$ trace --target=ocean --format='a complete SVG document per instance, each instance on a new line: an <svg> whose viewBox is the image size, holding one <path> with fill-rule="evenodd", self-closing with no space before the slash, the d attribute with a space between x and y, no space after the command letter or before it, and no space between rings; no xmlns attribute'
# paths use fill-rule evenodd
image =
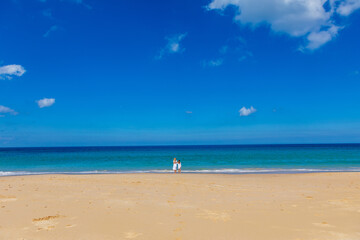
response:
<svg viewBox="0 0 360 240"><path fill-rule="evenodd" d="M354 171L360 171L360 144L303 144L298 145L230 145L208 146L154 146L132 147L60 147L38 148L0 148L0 176L60 173L75 174L135 173L172 173L172 159L176 157L182 161L182 173L222 173L235 174L258 173L292 173L315 172Z"/></svg>

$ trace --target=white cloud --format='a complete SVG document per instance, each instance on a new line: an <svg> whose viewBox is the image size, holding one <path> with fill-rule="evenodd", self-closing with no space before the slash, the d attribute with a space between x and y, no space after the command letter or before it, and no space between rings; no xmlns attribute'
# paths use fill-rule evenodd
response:
<svg viewBox="0 0 360 240"><path fill-rule="evenodd" d="M250 108L243 107L239 110L240 116L247 116L257 111L255 108L254 109L252 105Z"/></svg>
<svg viewBox="0 0 360 240"><path fill-rule="evenodd" d="M0 106L0 112L2 117L4 117L3 113L4 114L7 113L13 115L17 115L18 113L12 109L8 107L1 105Z"/></svg>
<svg viewBox="0 0 360 240"><path fill-rule="evenodd" d="M47 32L43 35L43 37L47 37L53 32L58 30L58 26L54 25L52 26L51 26Z"/></svg>
<svg viewBox="0 0 360 240"><path fill-rule="evenodd" d="M340 4L336 10L336 12L343 16L347 16L349 15L360 8L360 0L348 0L340 3ZM340 1L335 1L338 2Z"/></svg>
<svg viewBox="0 0 360 240"><path fill-rule="evenodd" d="M167 43L167 45L163 48L161 49L159 53L156 57L156 59L162 59L165 55L169 54L180 53L184 51L185 49L180 46L180 42L186 37L187 33L183 33L185 34L180 34L174 35L170 37L166 37Z"/></svg>
<svg viewBox="0 0 360 240"><path fill-rule="evenodd" d="M48 107L52 106L55 102L55 99L53 98L43 98L43 99L36 101L39 107L41 108Z"/></svg>
<svg viewBox="0 0 360 240"><path fill-rule="evenodd" d="M303 37L306 43L304 47L311 50L318 48L334 38L342 27L338 26L334 23L334 15L337 13L343 16L347 16L356 10L360 8L360 0L272 0L212 0L207 6L207 10L217 10L222 11L231 6L235 7L236 11L234 19L237 22L255 28L264 23L269 24L271 28L274 32L285 33L294 37ZM328 7L324 7L327 3Z"/></svg>
<svg viewBox="0 0 360 240"><path fill-rule="evenodd" d="M22 76L26 71L21 65L17 65L13 64L14 65L8 65L0 67L0 80L3 79L12 79L12 76Z"/></svg>
<svg viewBox="0 0 360 240"><path fill-rule="evenodd" d="M318 48L329 41L333 39L337 34L340 27L334 25L327 30L316 32L311 32L307 37L308 43L307 48L313 50Z"/></svg>
<svg viewBox="0 0 360 240"><path fill-rule="evenodd" d="M186 114L192 114L194 112L190 111L185 111Z"/></svg>
<svg viewBox="0 0 360 240"><path fill-rule="evenodd" d="M203 66L206 67L217 67L222 65L223 63L223 59L220 58L218 59L206 61L203 62Z"/></svg>

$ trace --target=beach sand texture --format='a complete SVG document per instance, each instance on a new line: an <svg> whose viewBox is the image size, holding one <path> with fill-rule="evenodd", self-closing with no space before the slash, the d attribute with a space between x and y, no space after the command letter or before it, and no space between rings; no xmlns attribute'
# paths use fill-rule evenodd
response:
<svg viewBox="0 0 360 240"><path fill-rule="evenodd" d="M139 174L89 175L52 175L0 177L0 239L132 239L233 239L256 240L360 240L360 173L313 173L309 174L218 175L202 174Z"/></svg>

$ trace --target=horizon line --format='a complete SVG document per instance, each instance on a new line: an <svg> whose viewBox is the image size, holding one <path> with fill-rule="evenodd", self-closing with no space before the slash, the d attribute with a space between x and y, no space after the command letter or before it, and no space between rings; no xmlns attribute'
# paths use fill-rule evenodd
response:
<svg viewBox="0 0 360 240"><path fill-rule="evenodd" d="M188 144L179 144L175 145L171 144L167 145L102 145L96 146L92 145L86 146L34 146L14 147L1 147L0 145L0 149L11 149L38 148L111 148L122 147L126 148L145 147L210 147L233 146L302 146L309 145L307 146L314 145L360 145L360 142L356 143L288 143L284 143L262 144L192 144L194 145Z"/></svg>

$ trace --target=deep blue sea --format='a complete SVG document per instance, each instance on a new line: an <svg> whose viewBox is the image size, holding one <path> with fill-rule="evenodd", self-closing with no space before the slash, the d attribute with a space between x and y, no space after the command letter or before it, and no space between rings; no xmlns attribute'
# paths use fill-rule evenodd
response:
<svg viewBox="0 0 360 240"><path fill-rule="evenodd" d="M284 173L338 171L360 171L360 144L317 144L315 145L233 145L211 146L179 146L113 147L65 147L43 148L0 148L0 176L57 173L81 174L90 173L119 173L150 172L170 173L172 168L172 159L176 157L182 161L182 173L227 173L234 174L257 173Z"/></svg>

